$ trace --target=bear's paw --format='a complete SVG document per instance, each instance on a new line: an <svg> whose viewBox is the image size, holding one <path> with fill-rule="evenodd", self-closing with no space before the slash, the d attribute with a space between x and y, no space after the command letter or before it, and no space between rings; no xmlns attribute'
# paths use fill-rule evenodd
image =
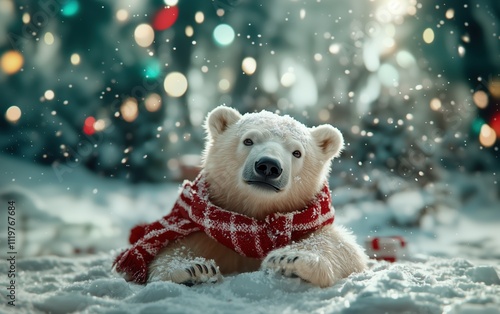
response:
<svg viewBox="0 0 500 314"><path fill-rule="evenodd" d="M308 251L303 251L295 249L284 248L272 252L263 260L261 268L264 270L269 270L280 273L284 276L293 278L298 277L305 281L317 286L324 287L331 286L334 282L332 267L326 260L316 253Z"/></svg>
<svg viewBox="0 0 500 314"><path fill-rule="evenodd" d="M213 260L206 260L200 261L197 259L196 261L186 260L181 263L177 262L176 265L169 265L160 270L161 269L157 269L150 275L150 281L170 281L188 286L204 283L216 283L222 281L222 276L219 269Z"/></svg>

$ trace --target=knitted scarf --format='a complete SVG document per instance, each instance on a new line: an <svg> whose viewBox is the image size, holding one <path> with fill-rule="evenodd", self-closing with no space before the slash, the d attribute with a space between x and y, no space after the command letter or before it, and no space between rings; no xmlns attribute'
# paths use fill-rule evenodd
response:
<svg viewBox="0 0 500 314"><path fill-rule="evenodd" d="M213 239L243 256L262 259L272 250L285 246L322 227L334 222L334 211L331 205L330 194L327 182L307 207L301 210L287 213L273 213L267 216L262 221L237 213L225 210L211 203L208 197L208 185L202 171L194 182L184 181L179 196L170 213L159 220L150 224L137 226L132 229L129 240L132 246L117 256L113 264L118 272L125 274L127 279L139 283L146 283L149 263L153 260L157 253L171 242L195 232L204 232Z"/></svg>

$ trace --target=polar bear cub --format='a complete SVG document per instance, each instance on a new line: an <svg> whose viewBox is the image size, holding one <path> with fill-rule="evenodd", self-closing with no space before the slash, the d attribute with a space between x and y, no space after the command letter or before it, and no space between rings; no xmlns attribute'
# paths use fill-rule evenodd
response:
<svg viewBox="0 0 500 314"><path fill-rule="evenodd" d="M339 130L330 125L325 125L309 128L288 116L282 116L266 111L241 115L237 110L221 105L209 113L206 122L207 139L203 157L203 167L209 187L209 198L212 203L224 209L258 219L275 212L289 213L306 207L321 189L330 172L331 160L339 155L343 147L343 138ZM263 259L245 257L217 242L202 232L193 233L163 248L151 263L148 281L166 280L189 285L206 282L216 282L222 278L222 274L241 273L260 269L274 271L290 277L298 277L319 287L327 287L355 272L362 272L366 267L367 257L352 235L342 226L331 224L313 232L299 240L272 251Z"/></svg>

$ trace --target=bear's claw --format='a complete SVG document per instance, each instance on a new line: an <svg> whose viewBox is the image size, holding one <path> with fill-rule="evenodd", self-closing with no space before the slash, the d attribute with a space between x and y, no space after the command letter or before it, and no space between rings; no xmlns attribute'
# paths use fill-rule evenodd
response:
<svg viewBox="0 0 500 314"><path fill-rule="evenodd" d="M264 260L261 267L263 270L267 269L281 274L286 277L295 278L299 277L303 280L320 286L324 286L322 275L329 272L329 266L323 262L318 255L310 252L302 251L289 251L285 249L281 249L270 253Z"/></svg>
<svg viewBox="0 0 500 314"><path fill-rule="evenodd" d="M166 281L170 281L188 286L192 286L196 284L205 283L215 283L222 280L222 276L218 268L215 264L213 260L206 260L201 262L187 260L182 262L183 265L177 264L175 268L171 265L166 267L160 272L157 271L151 276L150 281L161 280Z"/></svg>
<svg viewBox="0 0 500 314"><path fill-rule="evenodd" d="M204 263L193 263L189 266L184 268L184 272L188 277L186 279L184 275L176 276L173 274L180 272L182 275L182 271L180 269L172 271L172 278L174 282L180 283L189 286L195 285L196 284L209 282L210 283L214 283L218 282L222 278L220 273L218 269L215 265L213 261L207 261ZM174 280L174 277L177 277L181 280Z"/></svg>

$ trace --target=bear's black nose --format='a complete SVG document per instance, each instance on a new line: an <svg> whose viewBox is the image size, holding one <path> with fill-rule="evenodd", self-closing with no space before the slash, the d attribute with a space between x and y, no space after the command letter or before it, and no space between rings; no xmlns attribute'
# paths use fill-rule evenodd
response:
<svg viewBox="0 0 500 314"><path fill-rule="evenodd" d="M281 165L280 164L278 160L268 157L264 157L260 159L255 163L255 169L256 173L264 177L265 178L273 179L277 178L281 175L282 171Z"/></svg>

